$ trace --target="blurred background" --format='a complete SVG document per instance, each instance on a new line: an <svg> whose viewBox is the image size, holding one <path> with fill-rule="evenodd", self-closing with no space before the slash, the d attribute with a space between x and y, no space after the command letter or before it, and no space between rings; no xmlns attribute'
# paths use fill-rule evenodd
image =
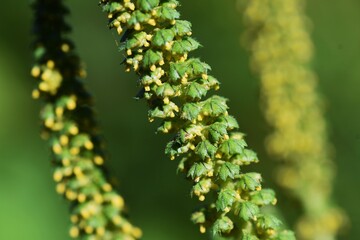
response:
<svg viewBox="0 0 360 240"><path fill-rule="evenodd" d="M197 200L190 198L190 186L183 176L176 174L177 163L169 161L163 154L165 145L170 136L154 135L157 126L147 122L147 108L145 102L132 99L137 92L136 79L133 74L125 74L121 65L122 55L116 50L115 37L106 27L106 19L95 2L78 1L68 1L72 14L69 20L73 26L73 39L82 58L86 64L88 72L87 86L95 98L98 118L107 142L107 148L110 158L107 163L112 175L118 179L120 192L124 197L130 210L132 222L144 229L144 240L155 240L206 239L189 220L190 215L197 205ZM52 180L52 167L49 160L50 153L47 144L39 138L40 122L38 118L40 104L30 98L35 81L28 75L32 62L32 54L30 49L32 16L29 6L31 1L5 1L0 8L0 239L13 240L61 240L68 239L69 216L67 203L55 193L55 185ZM360 192L359 188L360 154L360 41L360 0L318 0L308 2L307 11L314 24L312 36L316 47L315 69L319 76L320 90L327 102L327 116L331 139L336 149L337 178L334 187L336 200L347 212L352 223L348 233L339 239L360 239ZM265 153L263 142L268 129L259 108L259 84L248 68L248 53L241 47L239 38L243 28L241 16L235 7L235 1L202 0L190 1L183 0L181 10L183 18L192 21L194 35L205 47L195 53L212 66L212 74L222 82L220 93L230 99L231 114L239 119L241 131L247 134L247 140L251 148L257 151L261 160L257 167L264 175L266 186L272 186L273 163Z"/></svg>

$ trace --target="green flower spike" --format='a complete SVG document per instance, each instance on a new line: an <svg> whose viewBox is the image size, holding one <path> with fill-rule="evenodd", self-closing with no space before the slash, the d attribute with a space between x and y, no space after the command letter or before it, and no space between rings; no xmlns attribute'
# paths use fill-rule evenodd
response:
<svg viewBox="0 0 360 240"><path fill-rule="evenodd" d="M74 44L64 36L70 29L64 20L64 16L68 11L61 0L38 0L34 3L35 19L34 27L35 39L34 46L35 64L30 73L37 81L37 87L32 94L35 99L40 98L45 102L40 115L43 122L43 137L49 140L52 151L52 160L56 167L53 176L57 183L56 191L67 199L71 204L71 216L72 226L70 230L70 237L91 240L135 240L140 238L141 231L130 223L124 216L124 200L113 188L105 176L103 167L104 159L104 154L101 146L102 142L97 133L97 127L94 120L91 98L79 79L85 76L85 71L81 66L79 57L74 53Z"/></svg>
<svg viewBox="0 0 360 240"><path fill-rule="evenodd" d="M236 131L238 124L234 117L228 115L227 99L220 96L213 95L207 98L208 92L219 89L219 81L208 74L210 66L197 58L188 58L188 53L201 46L192 36L191 23L184 20L179 20L180 14L176 9L179 5L178 1L140 0L135 1L125 0L101 0L101 5L109 20L109 27L116 30L122 37L121 49L126 53L125 65L127 71L133 70L139 77L139 83L141 90L137 97L146 99L150 108L148 115L150 122L160 118L161 123L157 131L174 135L173 139L167 144L165 152L172 160L176 158L180 160L178 169L186 175L193 183L191 194L201 201L207 200L207 206L193 214L192 221L200 226L200 230L203 234L210 228L211 237L218 235L231 238L242 239L296 239L291 231L282 231L280 221L271 215L266 215L261 212L261 206L277 203L273 190L261 188L262 179L260 173L246 172L246 165L259 161L253 151L249 150L242 134ZM214 194L215 200L211 201Z"/></svg>
<svg viewBox="0 0 360 240"><path fill-rule="evenodd" d="M325 240L333 240L344 225L346 218L341 209L335 206L331 199L334 174L333 165L321 99L318 95L316 75L310 67L313 55L313 47L307 26L308 22L304 12L305 0L249 0L238 2L243 4L246 29L244 39L252 54L252 67L261 79L261 89L266 119L273 130L267 141L268 152L282 161L277 176L277 182L301 203L304 212L296 224L298 238L304 240L320 239Z"/></svg>

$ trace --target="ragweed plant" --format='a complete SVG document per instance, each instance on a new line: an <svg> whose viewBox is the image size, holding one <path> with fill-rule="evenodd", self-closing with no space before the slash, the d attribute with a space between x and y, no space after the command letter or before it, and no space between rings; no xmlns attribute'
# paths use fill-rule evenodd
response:
<svg viewBox="0 0 360 240"><path fill-rule="evenodd" d="M72 226L70 230L70 237L91 240L102 239L134 240L140 238L141 231L130 223L124 216L124 199L113 189L104 172L104 155L102 147L102 142L98 134L93 112L91 98L80 80L85 76L85 72L74 50L74 45L66 36L70 29L63 18L68 11L61 0L37 0L33 6L35 13L34 33L35 35L34 50L35 64L30 73L37 81L37 87L32 94L35 99L41 98L44 103L41 113L41 117L43 124L43 131L42 136L49 141L52 151L52 160L55 166L53 177L57 184L56 191L67 199L71 204L71 218Z"/></svg>
<svg viewBox="0 0 360 240"><path fill-rule="evenodd" d="M138 76L138 82L141 89L136 97L145 98L150 108L148 115L150 122L160 118L161 124L156 131L164 133L172 133L175 137L167 144L165 152L172 160L179 159L178 170L194 183L190 193L201 201L207 201L207 206L192 214L192 221L200 226L200 232L204 233L210 228L211 236L220 235L234 239L295 239L291 231L281 230L281 222L274 216L265 214L260 210L262 206L276 203L275 192L270 189L262 189L262 177L258 172L246 172L246 165L258 162L257 156L252 150L248 149L242 133L236 131L239 127L236 119L228 114L227 99L220 96L212 95L206 98L209 91L219 89L219 81L208 74L210 66L197 58L189 58L188 54L201 45L192 37L191 22L179 19L180 15L176 9L179 4L176 0L139 0L135 1L125 0L103 0L99 2L109 18L109 27L116 30L118 34L122 35L120 49L124 51L126 55L124 62L127 71L133 70Z"/></svg>
<svg viewBox="0 0 360 240"><path fill-rule="evenodd" d="M317 92L317 81L316 76L311 67L311 62L313 55L313 46L309 36L308 21L304 13L304 0L249 0L242 2L243 6L246 29L244 39L252 54L251 64L254 71L259 75L261 82L261 93L264 106L265 117L273 130L267 140L267 149L270 154L282 161L277 174L277 182L283 187L289 190L292 195L300 201L303 209L303 214L298 222L296 227L299 239L307 240L314 239L330 240L335 238L342 225L344 219L342 213L333 203L331 198L334 170L324 117L322 102Z"/></svg>

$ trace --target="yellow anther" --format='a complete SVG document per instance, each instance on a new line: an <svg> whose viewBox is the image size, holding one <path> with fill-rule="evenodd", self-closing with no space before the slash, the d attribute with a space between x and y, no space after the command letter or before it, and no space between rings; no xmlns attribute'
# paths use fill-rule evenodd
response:
<svg viewBox="0 0 360 240"><path fill-rule="evenodd" d="M202 225L200 225L200 233L204 234L206 232L206 228Z"/></svg>
<svg viewBox="0 0 360 240"><path fill-rule="evenodd" d="M82 203L86 201L86 195L82 193L80 193L77 198L80 203Z"/></svg>
<svg viewBox="0 0 360 240"><path fill-rule="evenodd" d="M102 188L105 192L110 192L112 190L112 186L109 184L107 183L103 185Z"/></svg>
<svg viewBox="0 0 360 240"><path fill-rule="evenodd" d="M68 44L64 43L61 45L61 50L66 53L67 52L70 50L70 46Z"/></svg>
<svg viewBox="0 0 360 240"><path fill-rule="evenodd" d="M209 171L207 175L208 177L212 177L214 173L213 171Z"/></svg>
<svg viewBox="0 0 360 240"><path fill-rule="evenodd" d="M74 97L70 98L67 102L66 105L69 110L74 110L76 107L76 97Z"/></svg>
<svg viewBox="0 0 360 240"><path fill-rule="evenodd" d="M57 117L61 117L62 116L64 112L64 108L60 107L58 107L55 109L55 113Z"/></svg>
<svg viewBox="0 0 360 240"><path fill-rule="evenodd" d="M86 226L85 228L85 232L88 234L92 234L94 232L94 228L91 226Z"/></svg>
<svg viewBox="0 0 360 240"><path fill-rule="evenodd" d="M67 158L63 158L62 161L63 166L67 166L66 167L70 165L70 160Z"/></svg>
<svg viewBox="0 0 360 240"><path fill-rule="evenodd" d="M96 234L99 236L104 236L105 232L105 228L103 227L100 227L96 228Z"/></svg>
<svg viewBox="0 0 360 240"><path fill-rule="evenodd" d="M263 188L261 186L257 186L255 189L257 191L259 191Z"/></svg>
<svg viewBox="0 0 360 240"><path fill-rule="evenodd" d="M205 74L200 75L202 76L202 79L207 80L208 79L208 75L204 73Z"/></svg>
<svg viewBox="0 0 360 240"><path fill-rule="evenodd" d="M49 91L49 87L48 83L44 82L40 82L42 83L39 83L39 88L41 91L48 92Z"/></svg>
<svg viewBox="0 0 360 240"><path fill-rule="evenodd" d="M147 23L152 26L156 26L156 22L154 18L153 20L152 18L148 20Z"/></svg>
<svg viewBox="0 0 360 240"><path fill-rule="evenodd" d="M150 91L150 86L146 86L144 87L145 91Z"/></svg>
<svg viewBox="0 0 360 240"><path fill-rule="evenodd" d="M56 186L56 192L59 194L64 194L65 190L66 192L66 187L64 183L58 183Z"/></svg>
<svg viewBox="0 0 360 240"><path fill-rule="evenodd" d="M148 118L149 123L150 122L153 122L154 120L154 118Z"/></svg>
<svg viewBox="0 0 360 240"><path fill-rule="evenodd" d="M175 117L175 113L173 112L171 112L169 116L172 118L174 118Z"/></svg>
<svg viewBox="0 0 360 240"><path fill-rule="evenodd" d="M76 199L77 199L77 193L73 191L68 189L65 194L66 198L72 201Z"/></svg>
<svg viewBox="0 0 360 240"><path fill-rule="evenodd" d="M159 63L160 67L161 66L165 64L164 60L160 60Z"/></svg>
<svg viewBox="0 0 360 240"><path fill-rule="evenodd" d="M124 202L123 198L119 196L116 196L112 198L111 201L112 205L118 208L123 208L124 206Z"/></svg>
<svg viewBox="0 0 360 240"><path fill-rule="evenodd" d="M194 180L195 182L199 182L200 181L200 177L196 177Z"/></svg>
<svg viewBox="0 0 360 240"><path fill-rule="evenodd" d="M225 214L226 213L230 212L231 208L230 207L226 207L224 210Z"/></svg>
<svg viewBox="0 0 360 240"><path fill-rule="evenodd" d="M132 235L137 239L141 238L143 234L140 228L134 227L133 227L132 231Z"/></svg>
<svg viewBox="0 0 360 240"><path fill-rule="evenodd" d="M167 97L166 96L163 100L164 104L169 104L170 102L169 98Z"/></svg>
<svg viewBox="0 0 360 240"><path fill-rule="evenodd" d="M161 86L163 84L161 80L160 79L156 79L155 82L156 85Z"/></svg>
<svg viewBox="0 0 360 240"><path fill-rule="evenodd" d="M68 145L69 141L69 137L65 135L61 135L60 138L60 144L63 146Z"/></svg>
<svg viewBox="0 0 360 240"><path fill-rule="evenodd" d="M55 182L59 182L63 179L63 175L61 171L62 170L56 170L53 174L53 178Z"/></svg>
<svg viewBox="0 0 360 240"><path fill-rule="evenodd" d="M120 26L120 22L116 20L116 21L113 22L113 26L117 28Z"/></svg>
<svg viewBox="0 0 360 240"><path fill-rule="evenodd" d="M138 31L142 28L141 27L140 23L136 23L134 26L134 28L137 32Z"/></svg>
<svg viewBox="0 0 360 240"><path fill-rule="evenodd" d="M68 167L64 169L63 172L64 176L71 176L73 172L73 169L70 167Z"/></svg>
<svg viewBox="0 0 360 240"><path fill-rule="evenodd" d="M203 120L203 116L201 114L197 116L197 119L198 121L202 121Z"/></svg>
<svg viewBox="0 0 360 240"><path fill-rule="evenodd" d="M134 3L128 2L127 2L123 5L133 11L135 10L135 6Z"/></svg>
<svg viewBox="0 0 360 240"><path fill-rule="evenodd" d="M99 156L95 156L94 159L94 163L98 165L102 165L104 162L104 161L103 157Z"/></svg>
<svg viewBox="0 0 360 240"><path fill-rule="evenodd" d="M31 75L36 78L40 76L41 71L40 67L36 66L34 66L31 70Z"/></svg>
<svg viewBox="0 0 360 240"><path fill-rule="evenodd" d="M112 219L112 222L116 225L120 225L122 223L122 219L119 215L115 215Z"/></svg>
<svg viewBox="0 0 360 240"><path fill-rule="evenodd" d="M204 195L200 195L199 197L199 201L204 201L205 200L205 196Z"/></svg>
<svg viewBox="0 0 360 240"><path fill-rule="evenodd" d="M225 140L228 140L229 139L229 135L225 134L224 137Z"/></svg>
<svg viewBox="0 0 360 240"><path fill-rule="evenodd" d="M196 150L194 149L196 148L194 144L191 144L189 148L192 150Z"/></svg>
<svg viewBox="0 0 360 240"><path fill-rule="evenodd" d="M150 70L154 72L156 70L156 66L154 65L153 64L150 68Z"/></svg>
<svg viewBox="0 0 360 240"><path fill-rule="evenodd" d="M88 209L83 208L83 209L80 210L80 213L83 218L88 219L90 217L90 213Z"/></svg>
<svg viewBox="0 0 360 240"><path fill-rule="evenodd" d="M187 35L190 36L192 35L192 32L188 32Z"/></svg>
<svg viewBox="0 0 360 240"><path fill-rule="evenodd" d="M128 54L126 55L130 55L128 56L132 55L132 53L131 49L127 49L126 53Z"/></svg>
<svg viewBox="0 0 360 240"><path fill-rule="evenodd" d="M176 24L176 20L174 19L175 20L171 20L170 23L171 25L175 25Z"/></svg>
<svg viewBox="0 0 360 240"><path fill-rule="evenodd" d="M36 89L35 88L32 92L32 98L34 99L38 99L40 96L40 91Z"/></svg>
<svg viewBox="0 0 360 240"><path fill-rule="evenodd" d="M131 224L127 222L125 222L122 227L124 233L129 234L131 233L133 228Z"/></svg>
<svg viewBox="0 0 360 240"><path fill-rule="evenodd" d="M187 76L186 78L185 76L181 78L181 84L187 84L188 81Z"/></svg>
<svg viewBox="0 0 360 240"><path fill-rule="evenodd" d="M277 199L275 197L274 199L271 203L272 205L276 205L277 201Z"/></svg>
<svg viewBox="0 0 360 240"><path fill-rule="evenodd" d="M80 232L78 227L74 226L73 225L70 229L69 233L72 238L77 238L79 236L79 232Z"/></svg>
<svg viewBox="0 0 360 240"><path fill-rule="evenodd" d="M104 200L102 195L98 193L93 196L94 197L94 201L98 204L102 204Z"/></svg>
<svg viewBox="0 0 360 240"><path fill-rule="evenodd" d="M79 131L78 127L74 126L71 126L69 129L69 133L73 135L77 135L79 132Z"/></svg>
<svg viewBox="0 0 360 240"><path fill-rule="evenodd" d="M63 153L62 152L62 148L60 144L54 144L52 148L54 153L57 154Z"/></svg>
<svg viewBox="0 0 360 240"><path fill-rule="evenodd" d="M90 141L86 141L84 145L85 148L89 150L92 150L94 148L94 144Z"/></svg>
<svg viewBox="0 0 360 240"><path fill-rule="evenodd" d="M79 217L76 215L71 215L70 219L72 223L77 223L79 221Z"/></svg>
<svg viewBox="0 0 360 240"><path fill-rule="evenodd" d="M47 67L51 69L53 69L55 66L55 64L53 60L48 60L46 64Z"/></svg>
<svg viewBox="0 0 360 240"><path fill-rule="evenodd" d="M222 158L222 154L221 153L217 153L215 156L215 158L221 159Z"/></svg>
<svg viewBox="0 0 360 240"><path fill-rule="evenodd" d="M165 49L169 51L170 49L171 51L172 46L173 45L169 42L166 42L165 45Z"/></svg>
<svg viewBox="0 0 360 240"><path fill-rule="evenodd" d="M82 169L78 166L74 167L73 171L75 175L79 176L83 175Z"/></svg>
<svg viewBox="0 0 360 240"><path fill-rule="evenodd" d="M170 159L171 160L175 160L175 156L171 156Z"/></svg>
<svg viewBox="0 0 360 240"><path fill-rule="evenodd" d="M145 42L143 45L145 46L143 47L149 47L150 46L149 42Z"/></svg>
<svg viewBox="0 0 360 240"><path fill-rule="evenodd" d="M80 152L80 148L78 147L72 147L70 150L70 154L74 155L78 155Z"/></svg>
<svg viewBox="0 0 360 240"><path fill-rule="evenodd" d="M108 16L108 17L110 20L113 16L113 14L109 13Z"/></svg>

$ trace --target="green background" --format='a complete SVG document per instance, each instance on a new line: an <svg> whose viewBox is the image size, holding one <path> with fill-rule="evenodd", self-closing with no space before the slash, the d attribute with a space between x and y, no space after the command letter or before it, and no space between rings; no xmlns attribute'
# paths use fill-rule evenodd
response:
<svg viewBox="0 0 360 240"><path fill-rule="evenodd" d="M97 1L79 1L68 1L73 15L68 19L74 27L73 38L88 70L87 86L96 99L96 107L99 121L106 139L110 158L107 163L112 173L119 181L119 188L129 207L132 221L144 229L144 240L156 240L205 239L189 221L190 213L197 207L197 200L189 198L190 185L183 176L176 174L176 163L168 160L163 153L164 145L171 136L154 135L157 126L147 122L147 107L144 101L136 101L132 98L137 92L136 79L133 74L123 74L122 54L116 50L115 37L106 27L106 18L97 5ZM0 239L13 240L61 240L68 239L69 216L67 203L55 193L47 144L40 139L38 115L40 104L30 98L35 81L28 75L32 62L32 55L30 50L32 17L29 7L30 1L7 1L1 3L0 10ZM348 213L352 225L341 239L360 239L360 195L359 191L360 143L360 0L317 0L308 2L307 12L313 22L313 37L317 52L314 66L320 78L320 90L326 100L327 114L331 139L336 149L337 176L334 185L336 200ZM248 66L248 53L241 47L239 38L242 30L241 16L235 7L235 1L203 0L183 0L181 10L183 18L192 21L194 35L205 47L195 53L212 66L212 74L222 82L221 94L230 99L231 113L239 119L241 130L246 133L249 146L257 151L262 161L257 166L267 180L264 185L272 185L271 179L273 164L264 151L263 140L268 130L259 108L259 81L251 75Z"/></svg>

